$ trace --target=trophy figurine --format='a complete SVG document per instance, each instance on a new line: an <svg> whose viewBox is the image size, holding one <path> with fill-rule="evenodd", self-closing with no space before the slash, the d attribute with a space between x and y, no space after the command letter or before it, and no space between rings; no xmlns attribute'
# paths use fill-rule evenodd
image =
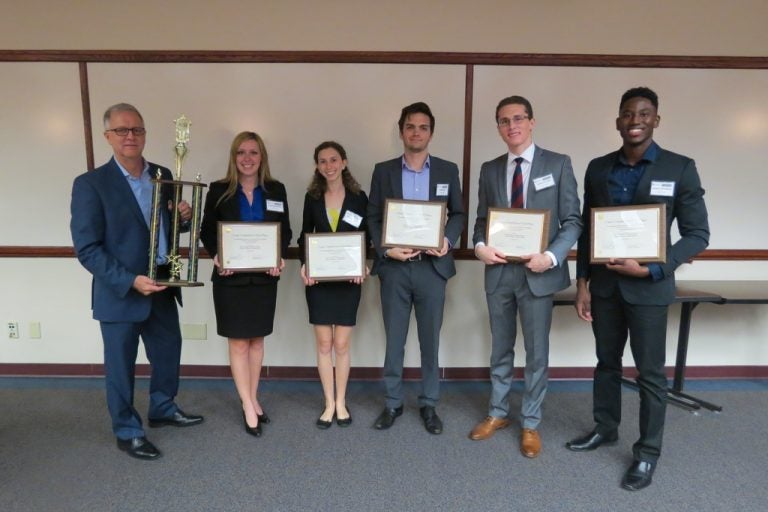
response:
<svg viewBox="0 0 768 512"><path fill-rule="evenodd" d="M158 285L173 286L202 286L203 282L197 282L197 274L202 202L202 190L207 186L200 182L201 177L198 173L194 182L182 181L182 165L187 154L191 122L186 116L182 115L175 121L176 143L174 147L175 159L175 175L173 180L163 180L159 168L153 183L153 192L150 230L149 277L156 281ZM188 223L181 220L177 205L182 201L184 186L191 187L190 204L193 216ZM184 257L180 251L179 245L181 232L189 231L189 245L186 258L187 268L186 279L181 278L184 266ZM167 210L167 204L163 204L163 192L171 192L173 208L169 215L163 215ZM166 255L159 255L160 238L167 235L169 241ZM167 264L169 275L167 279L158 279L158 268L159 264ZM161 256L165 257L164 262L159 261Z"/></svg>

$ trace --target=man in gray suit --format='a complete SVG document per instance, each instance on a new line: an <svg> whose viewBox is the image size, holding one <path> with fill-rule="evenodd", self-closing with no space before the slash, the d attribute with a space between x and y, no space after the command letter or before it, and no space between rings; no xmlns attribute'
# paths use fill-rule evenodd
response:
<svg viewBox="0 0 768 512"><path fill-rule="evenodd" d="M522 430L520 445L521 454L529 458L537 457L541 449L541 441L537 428L541 419L541 410L547 386L549 341L554 293L569 286L570 282L567 260L568 252L578 239L582 226L576 182L569 157L540 148L533 143L534 116L531 103L520 95L501 99L496 109L496 121L501 138L507 144L508 152L482 165L479 183L479 200L473 239L476 255L485 265L485 287L492 338L490 372L492 388L488 416L474 427L469 436L473 440L489 439L496 430L509 426L509 397L512 385L517 312L520 316L526 353L525 384L520 419ZM549 210L548 244L543 252L523 256L520 261L508 261L502 251L486 244L488 207L538 209Z"/></svg>
<svg viewBox="0 0 768 512"><path fill-rule="evenodd" d="M372 274L379 276L383 319L386 335L386 351L384 367L384 379L386 390L385 408L374 423L376 429L388 429L403 412L403 397L402 382L404 351L412 307L415 311L421 356L422 391L419 397L420 413L426 430L433 434L441 434L443 425L435 409L439 396L438 352L447 280L457 272L450 250L460 235L465 219L457 165L429 154L428 145L433 135L435 119L426 103L418 102L403 108L398 124L404 147L403 155L391 160L376 164L372 178L367 214L370 233L374 243L375 255ZM441 249L423 251L400 247L382 248L382 226L386 198L445 202L448 214L444 232L445 236Z"/></svg>
<svg viewBox="0 0 768 512"><path fill-rule="evenodd" d="M578 243L576 312L580 318L591 323L596 342L597 366L594 373L593 396L593 414L596 425L593 431L568 443L567 448L573 451L589 451L617 441L621 412L622 357L628 336L633 357L639 374L637 380L640 395L639 438L633 447L634 460L623 477L622 488L635 491L650 485L661 448L665 416L667 383L665 373L667 314L675 295L675 269L705 249L709 240L708 215L703 197L704 193L694 160L660 148L653 140L654 129L659 126L658 98L655 92L645 87L636 87L625 92L621 99L616 125L623 142L620 149L591 161L586 172L584 186L584 230ZM653 204L666 204L666 262L641 264L633 259L616 259L605 265L590 264L590 210L596 207ZM676 218L680 237L673 245L670 237L671 225Z"/></svg>

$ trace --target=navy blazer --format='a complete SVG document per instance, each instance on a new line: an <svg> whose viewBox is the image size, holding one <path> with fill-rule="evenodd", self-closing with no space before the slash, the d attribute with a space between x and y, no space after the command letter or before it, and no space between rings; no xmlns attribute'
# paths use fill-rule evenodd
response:
<svg viewBox="0 0 768 512"><path fill-rule="evenodd" d="M338 224L336 232L366 231L366 248L370 245L370 238L367 233L367 226L366 215L368 199L365 193L361 190L357 195L346 189L343 203L340 211ZM302 230L298 240L299 250L299 256L302 264L305 263L305 241L304 234L309 233L333 233L327 216L324 195L317 199L306 193L304 203ZM345 212L352 212L362 218L359 226L355 226L344 221Z"/></svg>
<svg viewBox="0 0 768 512"><path fill-rule="evenodd" d="M206 250L212 258L218 253L218 221L241 221L240 208L237 193L218 204L219 200L227 190L227 182L217 181L210 184L206 198L200 236L201 241ZM291 239L292 233L290 226L289 211L286 192L284 185L278 181L270 181L263 187L262 204L264 215L263 222L280 222L281 228L281 257L284 257ZM215 283L225 285L241 285L251 283L257 284L271 282L279 280L279 276L271 276L264 272L244 272L225 277L219 276L214 266L211 280ZM281 202L283 206L283 212L268 210L266 204L267 200Z"/></svg>
<svg viewBox="0 0 768 512"><path fill-rule="evenodd" d="M375 257L371 273L376 275L378 267L384 262L385 247L381 247L385 199L403 199L402 184L402 156L394 159L376 164L373 172L368 207L368 222L369 230L375 250ZM429 200L446 202L447 208L447 218L444 235L454 245L458 240L466 220L459 179L458 167L453 163L430 155L430 173ZM435 269L444 279L448 279L456 273L452 252L449 250L447 254L440 258L434 257L430 258ZM437 184L448 185L448 196L437 196Z"/></svg>
<svg viewBox="0 0 768 512"><path fill-rule="evenodd" d="M609 270L603 265L590 265L591 208L613 206L608 183L610 174L618 158L618 151L592 160L587 168L584 185L583 230L578 244L577 259L577 277L589 278L590 292L602 297L610 297L617 286L628 303L644 305L667 305L673 302L675 291L674 271L706 248L709 242L708 216L704 200L704 193L694 160L660 148L655 162L647 163L632 202L637 205L665 203L666 212L666 262L661 265L665 278L654 282L651 277L641 278L626 276ZM650 195L653 181L674 182L674 190L671 196ZM670 232L672 223L676 219L681 238L672 245Z"/></svg>
<svg viewBox="0 0 768 512"><path fill-rule="evenodd" d="M132 288L135 276L148 274L149 260L150 232L138 203L123 173L113 158L108 163L75 178L72 190L70 227L75 251L79 262L93 275L92 288L92 306L94 319L107 322L139 322L148 319L152 304L152 297L143 295ZM172 188L166 185L161 188L161 204L166 204L172 197ZM163 179L173 180L170 170L149 162L150 169L161 169ZM162 208L165 226L169 225L170 220L167 209ZM181 304L181 293L179 288L170 289Z"/></svg>

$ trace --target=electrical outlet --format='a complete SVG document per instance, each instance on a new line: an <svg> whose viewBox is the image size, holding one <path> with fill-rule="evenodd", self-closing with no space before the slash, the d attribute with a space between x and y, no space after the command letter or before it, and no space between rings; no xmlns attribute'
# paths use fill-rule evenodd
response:
<svg viewBox="0 0 768 512"><path fill-rule="evenodd" d="M18 322L8 322L7 326L8 332L8 338L14 339L18 339L19 337L19 326Z"/></svg>

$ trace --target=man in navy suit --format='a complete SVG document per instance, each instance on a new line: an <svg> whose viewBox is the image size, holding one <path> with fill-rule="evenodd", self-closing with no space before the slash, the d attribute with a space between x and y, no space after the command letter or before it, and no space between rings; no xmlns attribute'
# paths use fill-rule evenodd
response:
<svg viewBox="0 0 768 512"><path fill-rule="evenodd" d="M626 490L638 490L650 485L661 449L666 407L667 382L665 373L667 314L675 295L675 269L708 247L709 229L703 189L693 159L660 148L653 140L654 129L660 125L657 94L644 86L628 90L622 95L616 126L623 141L621 149L591 161L585 174L583 215L584 227L577 249L577 287L576 310L580 318L591 323L596 342L597 366L594 373L593 396L593 413L596 426L591 433L567 443L567 448L573 451L588 451L617 441L621 412L622 355L628 338L637 370L640 401L639 429L640 436L633 446L633 461L620 483ZM653 204L664 203L666 212L666 262L642 264L633 259L615 259L607 264L590 264L591 209L596 207ZM672 245L670 235L673 220L677 221L680 238Z"/></svg>
<svg viewBox="0 0 768 512"><path fill-rule="evenodd" d="M151 180L159 168L164 179L172 179L171 171L148 162L142 156L146 133L142 116L133 105L121 103L111 106L104 114L104 135L114 152L113 158L101 167L76 177L73 185L71 207L71 233L78 260L93 275L92 298L93 318L99 321L103 338L107 401L118 448L139 459L150 460L160 457L160 451L146 439L140 416L133 406L135 367L139 338L143 340L147 356L152 367L148 419L151 427L170 425L181 427L196 425L204 421L202 416L184 414L174 401L178 390L181 338L176 301L181 302L180 289L158 285L148 277L150 240L149 225L153 185ZM161 216L162 232L159 252L168 247L169 215L165 209ZM177 206L182 220L188 221L192 215L189 205L183 201ZM158 278L168 277L168 265L159 265ZM170 191L163 190L161 204L169 204Z"/></svg>
<svg viewBox="0 0 768 512"><path fill-rule="evenodd" d="M475 255L485 264L485 287L492 337L490 367L492 390L487 417L473 428L469 436L473 440L489 439L496 430L509 426L509 398L512 389L517 317L519 312L526 355L525 372L525 386L519 418L521 426L520 452L528 458L537 458L541 449L541 439L538 431L548 378L549 333L551 325L554 293L570 286L567 254L578 239L582 225L576 181L569 156L544 149L533 142L535 120L530 102L522 96L511 96L501 100L496 109L496 122L500 136L507 146L506 153L482 165L479 182L478 213L474 230ZM548 237L544 250L522 256L519 261L508 262L502 250L487 244L488 207L538 209L549 211Z"/></svg>
<svg viewBox="0 0 768 512"><path fill-rule="evenodd" d="M420 101L402 109L398 124L404 147L403 155L391 160L376 164L373 174L367 213L370 233L375 247L375 256L372 273L379 276L383 318L386 335L386 350L384 368L384 379L386 390L385 408L374 423L376 429L388 429L403 412L402 379L405 347L411 311L415 310L421 356L422 391L419 397L420 413L426 430L433 434L440 434L444 426L435 409L439 396L439 367L438 360L439 338L442 323L447 280L457 273L450 249L460 235L465 219L457 165L429 154L428 147L434 132L435 119L428 105ZM448 214L444 232L445 237L440 248L423 251L400 247L382 248L382 233L385 202L386 198L445 202Z"/></svg>

